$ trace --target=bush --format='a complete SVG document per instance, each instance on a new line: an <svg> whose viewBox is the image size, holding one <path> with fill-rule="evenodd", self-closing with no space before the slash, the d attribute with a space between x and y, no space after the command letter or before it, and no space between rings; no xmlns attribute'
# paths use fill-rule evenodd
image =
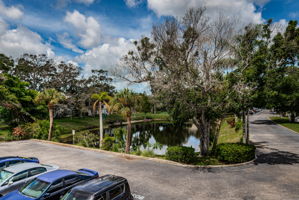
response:
<svg viewBox="0 0 299 200"><path fill-rule="evenodd" d="M115 141L115 138L113 137L105 137L103 140L102 145L102 149L104 150L111 151L113 150L113 146Z"/></svg>
<svg viewBox="0 0 299 200"><path fill-rule="evenodd" d="M239 163L249 161L255 158L255 146L253 145L248 145L240 143L223 143L225 144L221 144L217 145L215 153L215 156L221 161L227 163Z"/></svg>
<svg viewBox="0 0 299 200"><path fill-rule="evenodd" d="M142 151L141 155L145 157L155 157L154 151L152 150L145 150L143 151Z"/></svg>
<svg viewBox="0 0 299 200"><path fill-rule="evenodd" d="M187 163L191 163L195 161L196 160L196 156L194 148L190 147L178 146L171 146L173 147L168 147L167 150L166 155L166 159L178 162Z"/></svg>
<svg viewBox="0 0 299 200"><path fill-rule="evenodd" d="M86 147L90 147L94 148L99 146L99 136L89 131L82 131L77 133L76 132L75 139L75 143L82 146Z"/></svg>

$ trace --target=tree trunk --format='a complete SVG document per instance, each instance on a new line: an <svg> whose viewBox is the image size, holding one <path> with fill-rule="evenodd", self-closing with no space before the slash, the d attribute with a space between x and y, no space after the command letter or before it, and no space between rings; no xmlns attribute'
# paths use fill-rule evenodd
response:
<svg viewBox="0 0 299 200"><path fill-rule="evenodd" d="M194 123L198 129L199 132L201 136L200 141L200 152L202 156L207 156L209 154L209 150L210 134L210 122L206 120L206 119L203 112L200 121L198 120L194 117L193 120Z"/></svg>
<svg viewBox="0 0 299 200"><path fill-rule="evenodd" d="M291 112L291 114L290 118L292 123L296 122L295 121L295 117L296 118L295 112Z"/></svg>
<svg viewBox="0 0 299 200"><path fill-rule="evenodd" d="M51 141L52 136L53 122L54 115L53 114L53 106L51 105L48 106L49 112L49 129L48 136L48 140Z"/></svg>
<svg viewBox="0 0 299 200"><path fill-rule="evenodd" d="M247 114L246 121L246 144L249 144L249 110L247 110L246 116Z"/></svg>
<svg viewBox="0 0 299 200"><path fill-rule="evenodd" d="M246 114L244 110L242 112L242 123L243 137L243 143L246 143L246 137L247 129L246 131L247 127L246 122L247 122L246 119Z"/></svg>
<svg viewBox="0 0 299 200"><path fill-rule="evenodd" d="M132 137L132 132L131 134L132 128L131 121L131 117L127 117L127 133L126 142L126 146L125 153L129 154L130 152L131 141Z"/></svg>
<svg viewBox="0 0 299 200"><path fill-rule="evenodd" d="M102 104L103 103L99 102L99 124L100 138L100 148L102 147L103 139L103 123L102 108Z"/></svg>
<svg viewBox="0 0 299 200"><path fill-rule="evenodd" d="M218 145L218 140L219 136L222 123L222 119L220 119L216 122L215 135L213 142L212 152L214 152L216 149L217 143Z"/></svg>

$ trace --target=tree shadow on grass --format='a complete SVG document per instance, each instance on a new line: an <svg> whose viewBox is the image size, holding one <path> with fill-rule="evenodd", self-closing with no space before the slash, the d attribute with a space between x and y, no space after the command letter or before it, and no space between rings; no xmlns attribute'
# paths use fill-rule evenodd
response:
<svg viewBox="0 0 299 200"><path fill-rule="evenodd" d="M289 164L287 165L298 164L299 162L299 155L290 152L284 151L275 150L275 151L267 153L259 152L257 156L257 158L254 162L255 165L262 164L268 164L272 165L279 164Z"/></svg>

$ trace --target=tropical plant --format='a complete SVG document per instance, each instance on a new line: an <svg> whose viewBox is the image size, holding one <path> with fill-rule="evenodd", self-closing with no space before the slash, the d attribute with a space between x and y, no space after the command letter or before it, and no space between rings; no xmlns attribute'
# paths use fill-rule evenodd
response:
<svg viewBox="0 0 299 200"><path fill-rule="evenodd" d="M132 141L132 125L131 121L132 119L132 115L135 110L134 109L137 103L138 99L138 95L135 94L135 93L128 89L124 89L116 94L112 102L113 108L114 111L118 112L126 118L127 122L127 130L126 143L126 147L125 151L126 153L130 153L130 149Z"/></svg>
<svg viewBox="0 0 299 200"><path fill-rule="evenodd" d="M108 103L111 99L107 92L99 92L101 93L94 94L90 97L95 100L95 101L93 105L93 109L94 113L96 111L96 107L98 106L99 122L100 142L100 148L102 147L103 137L103 112L102 114L103 109L103 105L107 105L108 108Z"/></svg>
<svg viewBox="0 0 299 200"><path fill-rule="evenodd" d="M35 102L40 104L44 104L47 105L49 114L49 119L50 123L49 125L48 140L51 140L52 134L53 125L54 119L54 107L61 101L65 99L65 97L63 93L61 93L54 89L46 89L42 92L38 93L38 94L35 99Z"/></svg>

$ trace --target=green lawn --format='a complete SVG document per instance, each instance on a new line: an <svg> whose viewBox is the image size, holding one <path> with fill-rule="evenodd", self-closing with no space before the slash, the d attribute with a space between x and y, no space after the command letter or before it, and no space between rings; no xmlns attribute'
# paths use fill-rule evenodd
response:
<svg viewBox="0 0 299 200"><path fill-rule="evenodd" d="M235 127L231 128L228 123L227 123L225 119L224 122L222 124L218 141L219 145L221 143L236 143L241 141L242 137L242 129L235 131Z"/></svg>
<svg viewBox="0 0 299 200"><path fill-rule="evenodd" d="M75 118L71 118L55 119L55 124L64 128L66 134L67 133L71 133L72 129L77 131L95 128L97 128L99 124L99 120L97 115L96 117L89 117ZM159 113L155 114L151 113L135 113L132 118L132 120L154 119L158 119L169 120L169 114L162 112L164 113ZM124 121L127 121L122 116L117 114L113 114L106 117L104 117L104 126L106 126L108 122L109 123Z"/></svg>
<svg viewBox="0 0 299 200"><path fill-rule="evenodd" d="M4 141L7 137L9 135L10 131L9 127L5 124L4 123L0 123L0 141Z"/></svg>
<svg viewBox="0 0 299 200"><path fill-rule="evenodd" d="M270 119L276 123L286 127L297 132L298 134L299 132L299 123L297 122L294 123L290 122L288 118L286 117L271 117Z"/></svg>

